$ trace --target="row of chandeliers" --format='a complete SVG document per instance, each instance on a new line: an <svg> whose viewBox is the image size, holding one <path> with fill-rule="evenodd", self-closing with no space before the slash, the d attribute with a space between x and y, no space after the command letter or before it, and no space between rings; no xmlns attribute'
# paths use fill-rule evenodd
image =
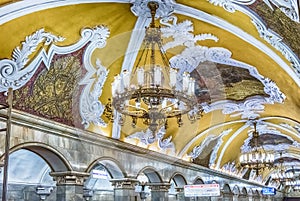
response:
<svg viewBox="0 0 300 201"><path fill-rule="evenodd" d="M250 140L250 144L253 144L253 148L248 152L242 153L239 158L240 165L243 167L248 168L255 170L257 175L259 174L259 171L266 169L264 168L269 168L273 166L275 157L274 153L266 152L264 148L261 146L259 146L259 134L257 130L257 123L255 120L253 123L254 129L252 133L252 139Z"/></svg>
<svg viewBox="0 0 300 201"><path fill-rule="evenodd" d="M112 122L115 118L112 109L113 107L120 115L117 122L122 125L126 116L131 118L133 128L137 125L138 121L147 126L153 136L156 134L161 127L167 128L170 120L175 119L179 128L183 123L182 116L187 114L188 120L192 123L201 118L203 109L199 103L195 94L196 82L189 73L179 73L178 68L171 65L165 51L163 49L160 26L156 26L155 21L156 12L159 3L150 1L148 7L151 14L151 23L145 30L145 36L141 50L140 56L137 60L136 65L132 72L125 70L114 78L112 85L112 98L107 105L104 113ZM248 152L242 153L239 160L241 166L246 168L255 170L257 175L263 170L267 168L274 168L275 154L264 150L263 146L259 146L259 134L256 127L257 121L253 121L254 129L252 133L252 139L250 142L252 149ZM278 161L281 163L280 167L272 176L272 180L292 185L294 174L291 172L287 173L283 168L283 161Z"/></svg>
<svg viewBox="0 0 300 201"><path fill-rule="evenodd" d="M291 187L294 189L300 189L300 180L296 180L295 173L294 169L287 171L284 165L284 159L281 152L279 157L275 163L275 152L267 152L263 147L259 145L259 133L257 130L257 122L254 120L253 125L252 138L249 143L253 145L251 150L247 152L242 153L239 158L239 162L242 167L254 170L256 171L256 175L258 176L260 172L266 169L275 169L271 176L271 181L278 183L283 186Z"/></svg>

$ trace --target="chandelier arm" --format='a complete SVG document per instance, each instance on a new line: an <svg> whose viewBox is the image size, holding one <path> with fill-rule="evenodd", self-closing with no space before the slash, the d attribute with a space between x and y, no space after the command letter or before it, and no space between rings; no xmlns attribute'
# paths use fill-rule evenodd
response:
<svg viewBox="0 0 300 201"><path fill-rule="evenodd" d="M195 94L195 80L191 78L187 71L182 80L176 79L179 73L177 69L173 69L164 49L163 50L162 36L161 31L159 26L155 26L155 14L158 7L158 2L149 1L148 5L151 11L152 20L150 26L145 28L146 33L141 48L144 50L138 50L138 58L135 63L135 68L130 75L129 72L123 71L121 75L117 75L112 85L112 94L113 98L112 105L119 113L132 117L132 125L135 126L138 119L143 120L144 125L148 125L150 130L153 134L157 132L159 127L164 123L166 128L168 118L177 118L177 122L179 127L183 124L181 116L190 112L191 110L194 114L195 107L198 103ZM175 88L181 83L182 82L183 88L179 89ZM156 56L162 58L156 59ZM188 118L190 120L196 118Z"/></svg>
<svg viewBox="0 0 300 201"><path fill-rule="evenodd" d="M147 112L148 111L143 108L137 107L133 105L130 105L130 104L126 106L131 107L144 112L147 113Z"/></svg>
<svg viewBox="0 0 300 201"><path fill-rule="evenodd" d="M163 60L164 65L166 66L170 66L172 68L174 67L170 65L172 64L169 62L169 59L167 55L166 56L166 51L164 49L162 45L162 41L161 40L157 42L159 49L161 50L160 53Z"/></svg>
<svg viewBox="0 0 300 201"><path fill-rule="evenodd" d="M141 55L138 60L136 66L135 64L135 68L133 72L134 74L138 68L138 67L140 64L144 54L146 54L145 57L144 64L146 64L146 60L148 55L149 50L149 46L150 42L148 41L144 41L144 45L143 45L144 47L142 51Z"/></svg>
<svg viewBox="0 0 300 201"><path fill-rule="evenodd" d="M178 103L173 103L163 108L161 108L159 112L161 112L167 110L167 108L169 108L175 105L176 104Z"/></svg>

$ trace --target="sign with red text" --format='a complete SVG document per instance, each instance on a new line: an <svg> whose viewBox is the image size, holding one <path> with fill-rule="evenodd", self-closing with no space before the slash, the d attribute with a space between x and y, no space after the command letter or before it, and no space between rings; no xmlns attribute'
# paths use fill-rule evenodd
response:
<svg viewBox="0 0 300 201"><path fill-rule="evenodd" d="M184 188L184 193L185 197L197 197L214 196L220 196L220 188L219 184L201 184L197 185L185 185Z"/></svg>

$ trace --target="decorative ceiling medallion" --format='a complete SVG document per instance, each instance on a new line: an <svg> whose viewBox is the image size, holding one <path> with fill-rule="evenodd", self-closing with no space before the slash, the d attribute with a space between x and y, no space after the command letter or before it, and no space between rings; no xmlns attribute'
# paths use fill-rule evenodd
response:
<svg viewBox="0 0 300 201"><path fill-rule="evenodd" d="M298 57L293 52L282 40L282 39L278 34L266 27L265 23L263 22L261 18L257 16L257 14L253 12L249 12L248 8L242 5L248 5L253 4L256 0L249 1L245 0L240 1L236 0L207 0L212 4L223 7L226 11L233 12L236 10L243 12L251 18L253 23L256 27L261 37L274 47L281 52L284 57L290 61L290 65L294 68L295 73L297 74L298 78L300 78L300 61ZM273 10L274 10L270 2L271 2L287 15L291 19L296 22L300 23L299 10L299 4L297 4L297 0L288 0L284 1L280 0L265 0L264 2Z"/></svg>
<svg viewBox="0 0 300 201"><path fill-rule="evenodd" d="M157 2L158 4L158 8L156 12L155 18L163 18L167 17L173 13L174 11L174 5L176 2L172 0L130 0L130 4L131 2L133 4L131 8L132 13L137 16L140 17L144 17L151 18L151 13L149 8L148 7L148 3L151 2Z"/></svg>
<svg viewBox="0 0 300 201"><path fill-rule="evenodd" d="M64 55L54 55L53 60L49 69L46 69L42 63L32 78L21 88L14 91L14 99L13 104L14 108L34 115L46 118L71 126L79 125L82 123L78 113L78 106L80 92L78 83L81 78L82 72L83 70L81 61L84 50L80 49L81 50ZM1 98L4 95L0 94ZM2 98L7 99L7 96Z"/></svg>
<svg viewBox="0 0 300 201"><path fill-rule="evenodd" d="M83 124L87 128L91 122L95 123L96 125L107 126L100 117L103 111L103 104L97 99L102 93L102 87L108 73L101 65L99 60L98 60L96 69L91 62L91 53L97 48L103 48L106 44L106 40L109 35L109 31L105 26L100 26L93 29L88 28L82 30L81 34L82 38L76 43L72 45L63 47L57 46L53 43L65 40L63 37L56 36L44 31L44 29L40 29L30 36L27 36L24 42L22 42L22 47L16 47L13 51L11 60L7 59L0 60L0 92L7 92L9 87L15 90L21 88L30 80L42 62L43 62L48 70L55 54L62 55L68 54L76 51L86 46L83 57L84 66L87 72L84 78L80 81L80 85L84 85L83 92L80 97L80 104L79 109ZM43 46L49 46L48 51L46 51L46 47L41 49L31 61L30 57L41 43L44 43Z"/></svg>
<svg viewBox="0 0 300 201"><path fill-rule="evenodd" d="M264 91L269 97L255 96L247 98L244 102L230 101L229 100L219 101L209 104L206 102L201 103L206 113L214 110L223 109L224 114L242 115L242 118L254 118L258 117L260 112L264 111L264 104L283 103L285 96L279 89L275 83L268 78L266 78L259 74L256 68L240 61L235 60L231 58L231 52L227 49L220 47L211 47L201 46L197 44L198 41L207 40L212 40L217 42L218 38L210 33L194 35L193 32L193 26L192 22L187 20L177 24L177 18L173 16L169 18L174 23L163 22L168 27L161 28L163 37L168 38L172 37L172 40L163 45L165 51L178 46L182 46L185 47L180 53L170 59L172 66L175 66L182 72L186 71L191 72L197 68L202 62L208 61L233 66L240 68L247 69L249 74L261 82L264 86Z"/></svg>

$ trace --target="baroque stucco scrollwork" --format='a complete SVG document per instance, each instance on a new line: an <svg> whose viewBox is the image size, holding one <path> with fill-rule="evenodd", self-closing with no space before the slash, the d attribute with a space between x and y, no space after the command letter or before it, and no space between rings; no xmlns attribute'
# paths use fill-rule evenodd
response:
<svg viewBox="0 0 300 201"><path fill-rule="evenodd" d="M96 69L90 60L93 50L97 48L103 48L106 44L106 40L109 35L109 30L103 26L98 26L92 29L90 28L83 29L81 33L82 38L75 44L68 46L60 47L55 45L55 43L63 41L65 39L60 36L56 36L47 32L43 29L38 30L34 34L27 36L21 47L18 47L13 50L12 59L6 59L0 60L0 92L7 92L9 88L15 90L24 86L32 77L42 62L43 62L48 70L50 68L53 57L55 54L62 55L74 52L87 45L86 49L83 56L84 66L86 68L87 72L85 76L79 84L84 86L80 99L80 114L82 118L82 122L85 126L87 128L91 122L100 125L105 126L104 122L100 117L103 111L103 105L98 99L102 92L103 82L104 84L108 72L101 64L100 60L97 60ZM30 56L35 53L35 51L39 45L45 46L37 53L34 59L30 60ZM91 79L94 75L97 78ZM48 50L46 51L46 46L48 46Z"/></svg>
<svg viewBox="0 0 300 201"><path fill-rule="evenodd" d="M162 28L162 35L166 38L170 38L174 39L164 44L164 49L167 50L180 45L185 47L183 51L170 59L172 66L176 66L182 72L186 71L191 72L201 63L207 61L234 66L240 68L247 69L251 75L261 82L264 86L264 92L270 96L266 97L257 96L248 98L242 102L236 102L227 100L215 102L210 104L205 102L201 103L203 108L206 113L215 110L222 109L224 114L230 114L234 116L240 115L244 118L254 118L259 116L259 112L264 111L264 104L283 103L285 96L273 81L260 75L256 68L243 62L231 58L231 51L221 47L211 47L201 46L197 44L197 41L206 40L212 40L217 42L218 38L210 33L194 35L193 32L193 23L187 20L177 24L177 19L174 15L167 19L165 18L162 22L166 27ZM167 23L170 19L172 23Z"/></svg>

